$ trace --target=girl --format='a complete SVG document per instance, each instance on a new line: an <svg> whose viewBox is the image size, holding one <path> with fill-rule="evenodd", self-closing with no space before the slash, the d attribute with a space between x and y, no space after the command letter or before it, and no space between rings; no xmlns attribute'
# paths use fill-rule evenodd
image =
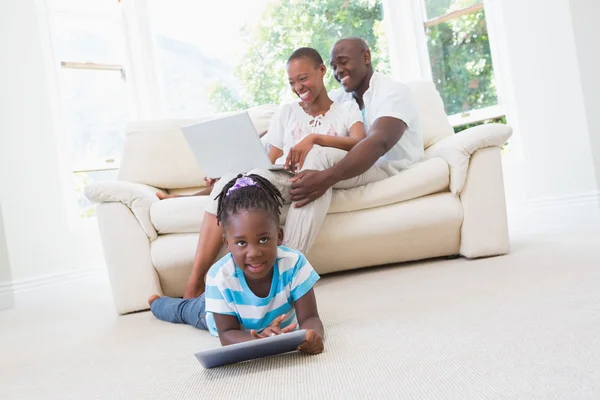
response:
<svg viewBox="0 0 600 400"><path fill-rule="evenodd" d="M223 240L230 253L213 265L207 274L206 291L197 298L187 299L153 296L149 298L152 313L161 320L177 323L186 323L219 336L222 346L293 331L298 326L307 330L306 340L298 349L312 355L323 351L324 328L319 317L313 286L319 277L302 253L281 246L284 234L279 225L279 216L283 200L280 192L268 181L257 175L239 175L224 186L218 197L217 222L223 226Z"/></svg>

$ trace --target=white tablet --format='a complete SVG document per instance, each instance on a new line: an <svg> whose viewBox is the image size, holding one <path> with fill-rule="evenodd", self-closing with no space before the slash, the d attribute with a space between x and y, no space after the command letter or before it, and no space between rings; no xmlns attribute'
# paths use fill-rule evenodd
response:
<svg viewBox="0 0 600 400"><path fill-rule="evenodd" d="M203 367L209 368L275 355L295 351L299 345L305 341L306 333L305 329L274 336L235 344L199 352L194 354Z"/></svg>

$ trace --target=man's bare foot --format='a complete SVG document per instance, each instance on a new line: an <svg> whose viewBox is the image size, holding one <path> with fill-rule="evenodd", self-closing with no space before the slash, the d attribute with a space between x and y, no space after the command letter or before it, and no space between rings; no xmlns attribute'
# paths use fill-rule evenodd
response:
<svg viewBox="0 0 600 400"><path fill-rule="evenodd" d="M154 301L160 298L160 296L156 294L153 294L153 295L149 297L148 302L149 305L151 306Z"/></svg>
<svg viewBox="0 0 600 400"><path fill-rule="evenodd" d="M173 198L179 197L177 195L165 193L163 192L158 192L157 191L156 196L161 200Z"/></svg>

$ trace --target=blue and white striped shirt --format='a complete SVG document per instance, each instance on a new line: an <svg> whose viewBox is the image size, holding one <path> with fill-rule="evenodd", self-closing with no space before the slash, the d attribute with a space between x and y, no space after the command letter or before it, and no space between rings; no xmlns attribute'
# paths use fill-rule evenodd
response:
<svg viewBox="0 0 600 400"><path fill-rule="evenodd" d="M285 314L287 317L280 327L286 327L293 322L297 322L294 303L308 292L318 280L319 276L302 253L279 245L277 252L277 257L273 270L273 277L269 295L265 298L258 297L250 290L242 270L236 266L231 252L211 267L207 275L205 296L206 302L206 320L210 333L214 336L218 335L213 313L232 315L237 317L242 329L260 331L268 326L277 317Z"/></svg>

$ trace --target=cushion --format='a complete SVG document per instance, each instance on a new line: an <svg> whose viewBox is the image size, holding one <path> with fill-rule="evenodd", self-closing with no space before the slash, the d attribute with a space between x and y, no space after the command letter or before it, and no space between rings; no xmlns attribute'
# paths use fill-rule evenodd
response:
<svg viewBox="0 0 600 400"><path fill-rule="evenodd" d="M120 202L128 206L139 222L143 230L151 241L157 238L157 232L152 224L149 211L152 204L160 201L156 195L157 188L137 183L127 182L104 181L91 183L85 187L84 192L88 200L95 203L112 202Z"/></svg>
<svg viewBox="0 0 600 400"><path fill-rule="evenodd" d="M421 120L424 143L424 148L426 149L442 139L453 135L454 131L445 112L443 101L433 82L429 81L414 81L405 83L412 89L413 93Z"/></svg>
<svg viewBox="0 0 600 400"><path fill-rule="evenodd" d="M492 123L476 126L465 130L440 141L426 150L425 155L426 158L441 157L449 164L451 177L450 186L451 192L457 195L461 193L463 187L466 179L471 155L477 150L482 148L496 146L503 146L512 135L512 129L509 125Z"/></svg>
<svg viewBox="0 0 600 400"><path fill-rule="evenodd" d="M381 181L350 189L340 190L335 190L332 199L329 214L353 211L378 207L408 200L448 190L450 178L448 165L442 158L433 158L414 165L410 168L402 171L396 175Z"/></svg>
<svg viewBox="0 0 600 400"><path fill-rule="evenodd" d="M368 209L421 197L430 194L448 190L449 180L449 166L442 158L432 158L403 171L396 175L382 181L351 189L335 190L333 195L329 214ZM153 203L150 209L150 218L158 234L183 233L194 233L199 231L207 202L211 200L207 196L191 196L164 200ZM282 213L282 223L284 223L289 206L284 206Z"/></svg>

